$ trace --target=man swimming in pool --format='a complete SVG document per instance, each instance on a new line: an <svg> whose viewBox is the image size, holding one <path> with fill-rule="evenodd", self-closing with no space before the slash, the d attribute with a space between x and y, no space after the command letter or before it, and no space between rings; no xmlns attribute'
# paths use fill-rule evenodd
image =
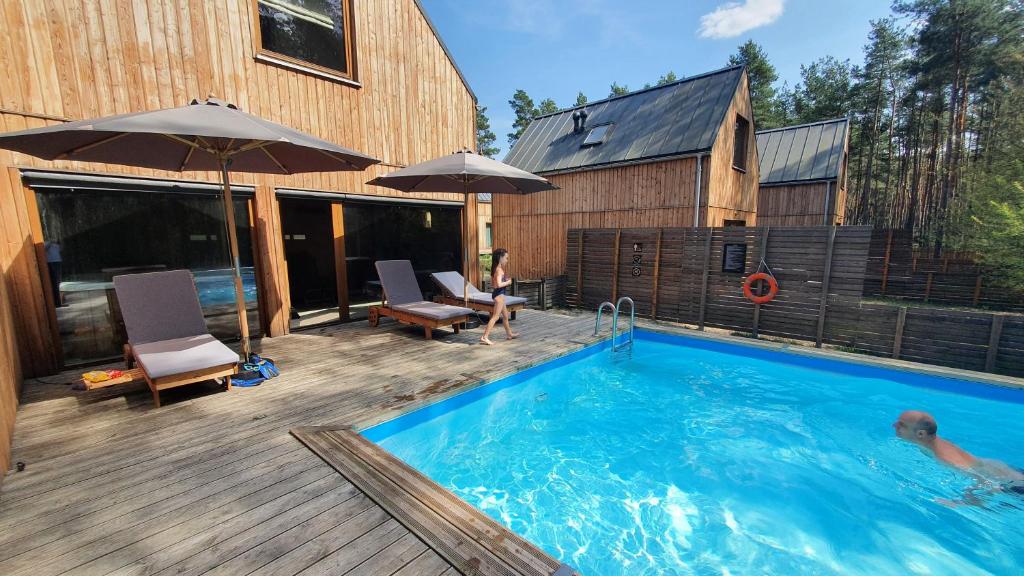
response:
<svg viewBox="0 0 1024 576"><path fill-rule="evenodd" d="M918 445L924 451L929 453L942 463L963 471L979 481L977 488L983 488L988 492L1011 492L1024 495L1024 473L1009 466L1001 461L975 457L955 444L938 436L936 420L929 413L913 410L909 410L902 413L893 424L896 434L900 438ZM973 504L980 504L972 489L965 496L965 502Z"/></svg>

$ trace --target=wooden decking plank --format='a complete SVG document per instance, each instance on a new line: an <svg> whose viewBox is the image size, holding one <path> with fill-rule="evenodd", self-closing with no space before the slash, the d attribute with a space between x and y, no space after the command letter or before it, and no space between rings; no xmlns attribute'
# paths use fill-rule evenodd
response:
<svg viewBox="0 0 1024 576"><path fill-rule="evenodd" d="M177 480L155 483L148 490L145 482L141 488L115 492L102 498L93 497L103 494L102 489L81 492L84 502L50 510L47 514L27 520L24 526L17 526L16 533L24 535L2 546L4 559L53 541L60 540L81 532L95 532L95 526L114 520L147 508L152 512L162 513L204 496L229 489L230 485L227 479L236 474L244 475L231 482L245 482L251 477L253 468L265 462L270 462L282 457L295 461L301 459L301 453L295 451L293 447L283 443L268 450L260 451L246 458L240 458L203 472Z"/></svg>
<svg viewBox="0 0 1024 576"><path fill-rule="evenodd" d="M412 533L406 533L403 537L383 549L345 573L348 576L374 576L389 575L400 569L427 550L427 546ZM305 572L313 573L338 574L336 567L341 564L338 557L345 554L343 549L323 559Z"/></svg>
<svg viewBox="0 0 1024 576"><path fill-rule="evenodd" d="M293 434L358 487L407 528L453 565L464 571L473 569L484 575L517 576L519 572L491 553L483 546L463 534L447 520L414 499L400 486L391 479L381 475L349 450L333 436L322 431L307 433L302 430L294 430Z"/></svg>
<svg viewBox="0 0 1024 576"><path fill-rule="evenodd" d="M282 531L258 527L211 549L165 569L160 574L183 576L205 574L209 571L225 574L247 574L291 552L303 544L312 540L357 518L362 518L336 531L333 536L337 538L343 532L361 534L359 524L373 525L381 523L388 517L372 501L360 492L359 496Z"/></svg>
<svg viewBox="0 0 1024 576"><path fill-rule="evenodd" d="M331 576L339 574L346 574L367 560L401 539L412 535L404 527L392 518L375 530L379 534L368 533L319 560L314 564L295 574L305 576ZM386 526L388 531L383 531Z"/></svg>
<svg viewBox="0 0 1024 576"><path fill-rule="evenodd" d="M314 465L295 465L303 461L294 454L270 461L250 469L255 478L248 482L234 486L229 483L219 492L157 516L152 516L144 511L127 518L111 521L104 531L100 529L78 532L72 536L49 543L29 554L24 554L0 563L0 573L12 575L25 573L40 576L47 574L57 574L83 564L111 551L200 515L211 507L218 507L255 494L259 497L272 497L286 486L296 488L324 478L324 469ZM268 489L264 492L254 491Z"/></svg>
<svg viewBox="0 0 1024 576"><path fill-rule="evenodd" d="M356 496L358 489L347 481L338 482L336 478L324 478L262 503L254 497L248 501L242 500L215 509L181 524L139 540L67 572L66 574L108 574L155 555L164 556L163 552L173 549L180 553L182 543L186 550L196 546L207 547L238 531L286 512L303 508L310 502L324 503L328 506L348 500Z"/></svg>
<svg viewBox="0 0 1024 576"><path fill-rule="evenodd" d="M450 564L429 548L419 556L394 573L393 576L439 576L444 572L450 568Z"/></svg>
<svg viewBox="0 0 1024 576"><path fill-rule="evenodd" d="M26 524L25 520L30 520L44 528L50 526L44 523L47 516L56 511L65 518L69 517L67 508L83 501L83 497L101 490L106 496L102 502L84 502L89 505L74 511L80 514L92 513L139 496L158 494L165 498L216 479L221 471L231 472L233 464L262 456L268 458L291 451L295 447L279 437L266 443L249 445L225 452L217 451L198 457L191 461L189 466L163 467L144 473L140 472L134 476L128 473L112 478L105 475L99 478L36 496L18 504L17 508L24 508L23 522L19 523L18 531L23 533L34 527ZM0 524L0 530L10 530L13 526L6 522Z"/></svg>
<svg viewBox="0 0 1024 576"><path fill-rule="evenodd" d="M454 524L464 533L479 543L492 553L524 574L550 575L561 566L558 562L530 543L438 485L414 469L367 440L359 434L349 431L322 432L334 436L336 440L376 469L378 473L394 478L411 496Z"/></svg>
<svg viewBox="0 0 1024 576"><path fill-rule="evenodd" d="M250 573L249 576L291 576L297 574L338 550L345 549L348 556L355 561L360 561L409 532L379 507L375 507L330 531L301 545L288 553L272 560L258 569ZM211 572L209 576L233 576L232 573L216 570Z"/></svg>

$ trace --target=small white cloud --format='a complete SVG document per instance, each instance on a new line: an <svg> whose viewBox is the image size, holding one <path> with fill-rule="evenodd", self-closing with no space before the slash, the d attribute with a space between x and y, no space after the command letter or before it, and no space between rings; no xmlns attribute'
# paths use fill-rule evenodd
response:
<svg viewBox="0 0 1024 576"><path fill-rule="evenodd" d="M784 7L784 0L746 0L741 4L735 1L717 7L714 11L702 16L699 32L701 37L717 39L736 37L750 30L773 23L782 15Z"/></svg>

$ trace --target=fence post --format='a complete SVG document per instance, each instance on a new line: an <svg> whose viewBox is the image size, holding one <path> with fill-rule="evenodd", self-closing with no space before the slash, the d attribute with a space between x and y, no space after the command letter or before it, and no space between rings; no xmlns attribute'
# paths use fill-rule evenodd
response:
<svg viewBox="0 0 1024 576"><path fill-rule="evenodd" d="M998 314L993 314L989 342L986 356L985 369L986 372L993 372L995 368L1001 334L1005 316Z"/></svg>
<svg viewBox="0 0 1024 576"><path fill-rule="evenodd" d="M703 331L705 327L705 315L707 294L709 278L710 255L713 233L713 228L709 227L707 229L707 235L705 245L703 268L702 286L700 296L700 305L698 326L699 330Z"/></svg>
<svg viewBox="0 0 1024 576"><path fill-rule="evenodd" d="M583 288L582 284L583 270L583 247L585 234L583 229L579 229L578 253L577 288L577 300L576 304L578 309L583 308Z"/></svg>
<svg viewBox="0 0 1024 576"><path fill-rule="evenodd" d="M823 335L829 290L834 244L837 230L835 226L831 226L829 231L827 241L825 262L822 283L822 288L821 299L819 307L818 322L815 346L821 348L823 339Z"/></svg>
<svg viewBox="0 0 1024 576"><path fill-rule="evenodd" d="M929 299L932 286L934 273L929 271L927 274L927 278L924 296L923 298L923 302L927 303Z"/></svg>
<svg viewBox="0 0 1024 576"><path fill-rule="evenodd" d="M885 296L887 285L887 281L891 256L891 251L893 235L893 231L891 229L887 231L887 237L886 244L883 267L881 283L881 295Z"/></svg>
<svg viewBox="0 0 1024 576"><path fill-rule="evenodd" d="M617 297L617 290L619 271L620 245L621 233L621 229L617 229L615 236L612 273L612 294L611 301L615 304Z"/></svg>
<svg viewBox="0 0 1024 576"><path fill-rule="evenodd" d="M766 261L767 244L770 227L763 227L761 234L761 241L759 254L759 258ZM752 336L758 339L759 319L761 304L755 304L752 323Z"/></svg>
<svg viewBox="0 0 1024 576"><path fill-rule="evenodd" d="M663 229L659 227L657 238L653 280L651 302L652 300L651 311L651 319L656 321L657 315L658 294L660 275L660 263L663 233Z"/></svg>
<svg viewBox="0 0 1024 576"><path fill-rule="evenodd" d="M539 289L539 300L540 308L543 312L547 310L546 299L546 278L542 277L540 282Z"/></svg>
<svg viewBox="0 0 1024 576"><path fill-rule="evenodd" d="M899 309L894 336L894 341L892 355L893 359L899 359L901 351L903 333L908 309L907 307L900 307Z"/></svg>
<svg viewBox="0 0 1024 576"><path fill-rule="evenodd" d="M979 271L976 280L975 289L974 291L972 305L977 307L979 302L981 293L982 283L982 277Z"/></svg>

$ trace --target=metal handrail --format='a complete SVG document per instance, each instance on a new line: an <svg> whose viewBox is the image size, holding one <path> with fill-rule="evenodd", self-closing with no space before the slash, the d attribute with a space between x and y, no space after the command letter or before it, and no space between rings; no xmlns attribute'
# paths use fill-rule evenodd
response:
<svg viewBox="0 0 1024 576"><path fill-rule="evenodd" d="M612 310L613 316L613 327L614 325L614 316L616 312L615 305L608 301L604 301L599 307L597 314L595 323L594 336L597 336L599 332L600 324L603 310L606 306Z"/></svg>
<svg viewBox="0 0 1024 576"><path fill-rule="evenodd" d="M630 297L623 296L618 299L614 307L614 312L612 324L612 352L627 346L632 346L634 338L635 314L635 305L633 301ZM628 340L624 343L620 345L616 345L616 339L618 335L617 330L617 323L621 307L624 302L630 304L630 321L628 335Z"/></svg>

